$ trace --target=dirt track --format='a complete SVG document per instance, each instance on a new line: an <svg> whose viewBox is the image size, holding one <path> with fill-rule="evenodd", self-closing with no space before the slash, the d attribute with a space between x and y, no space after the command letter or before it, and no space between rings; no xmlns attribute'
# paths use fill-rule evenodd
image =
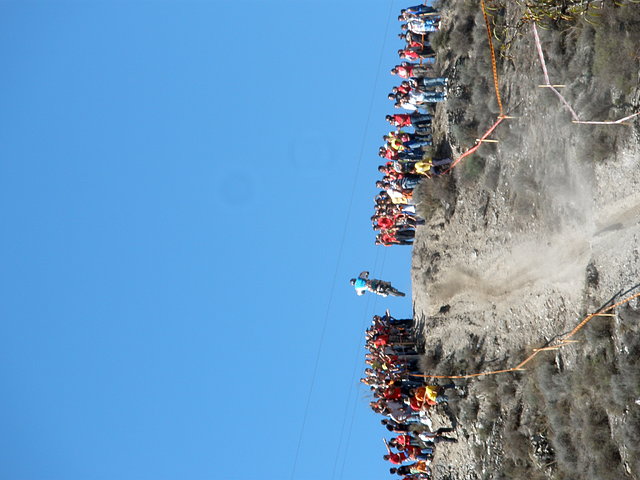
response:
<svg viewBox="0 0 640 480"><path fill-rule="evenodd" d="M537 86L543 81L530 30L526 27L499 66L504 103L516 118L502 123L493 137L501 143L481 147L481 159L456 169L451 177L424 184L421 199L440 191L441 206L431 210L428 224L418 230L413 259L413 292L415 316L424 328L427 348L424 367L429 374L453 374L507 368L518 363L529 350L572 328L587 313L593 311L616 293L640 282L640 121L626 126L597 127L574 124L553 93ZM452 401L452 410L458 417L459 444L438 449L434 478L573 478L569 472L605 478L604 473L639 478L640 468L636 445L628 445L630 437L620 430L630 412L638 418L640 390L632 385L619 395L618 410L607 409L607 402L577 396L581 385L576 373L600 377L589 380L594 394L613 390L611 379L639 365L625 344L638 336L638 302L633 302L615 318L604 319L577 338L583 341L532 365L532 372L468 382L468 397ZM595 57L584 29L596 31L607 26L575 28L567 33L540 32L544 50L565 52L548 60L552 80L568 84L563 93L582 116L613 120L638 110L638 81L624 92L605 88L596 75L567 76L566 70L591 70ZM460 100L437 111L441 140L459 154L463 147L452 132L460 115ZM482 48L459 54L443 50L437 59L451 77L460 81ZM484 27L475 12L468 13L466 1L449 2L447 20L461 22L464 15L476 15L470 38L479 39ZM571 433L575 429L591 428L608 455L600 463L589 455L590 439ZM463 86L457 91L461 100L483 97ZM477 115L480 137L490 116L483 112ZM604 417L596 423L587 417L602 410ZM565 426L557 415L577 416ZM486 88L485 103L490 106L492 92ZM506 23L517 11L503 11ZM615 100L620 108L610 108L604 103Z"/></svg>

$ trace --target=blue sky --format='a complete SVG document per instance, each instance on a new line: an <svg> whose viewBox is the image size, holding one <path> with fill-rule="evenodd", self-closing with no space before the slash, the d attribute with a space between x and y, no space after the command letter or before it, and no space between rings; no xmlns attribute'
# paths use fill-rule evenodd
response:
<svg viewBox="0 0 640 480"><path fill-rule="evenodd" d="M0 334L0 477L12 480L68 479L262 479L335 480L386 476L379 419L367 410L368 393L356 384L363 367L363 329L372 314L389 308L400 317L411 315L411 300L357 298L347 279L368 268L410 292L410 249L375 247L369 225L377 163L376 150L388 128L383 116L392 109L385 97L395 81L387 72L396 60L399 2L326 2L119 1L110 2L4 1L0 3L0 146L0 251L2 292Z"/></svg>

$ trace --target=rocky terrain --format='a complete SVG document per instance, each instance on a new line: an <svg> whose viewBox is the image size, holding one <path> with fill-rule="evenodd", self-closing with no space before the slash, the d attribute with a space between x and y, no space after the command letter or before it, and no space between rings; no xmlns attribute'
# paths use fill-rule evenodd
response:
<svg viewBox="0 0 640 480"><path fill-rule="evenodd" d="M492 2L490 12L495 31L500 87L505 108L515 118L504 121L491 137L500 143L487 144L448 175L424 182L416 193L420 211L429 221L417 232L412 268L414 309L425 337L424 372L432 374L461 374L514 367L532 351L573 328L583 317L640 283L640 119L613 126L577 125L550 90L537 87L544 82L529 23L522 21L523 7L517 2ZM434 465L434 479L575 479L640 478L640 302L633 301L615 310L615 316L596 318L575 337L579 342L540 356L522 372L458 381L467 394L449 401L449 413L456 423L459 443L440 448ZM561 92L584 120L615 120L640 110L640 5L605 3L604 10L570 20L542 22L540 35L552 82L566 85ZM438 63L451 79L451 98L437 109L439 154L460 155L496 120L497 112L485 24L477 1L453 0L443 5L443 28L433 40L438 52ZM445 415L434 422L449 423Z"/></svg>

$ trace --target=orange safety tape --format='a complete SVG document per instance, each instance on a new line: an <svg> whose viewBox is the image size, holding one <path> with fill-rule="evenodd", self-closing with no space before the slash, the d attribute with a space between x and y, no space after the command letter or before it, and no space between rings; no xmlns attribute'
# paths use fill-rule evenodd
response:
<svg viewBox="0 0 640 480"><path fill-rule="evenodd" d="M488 137L505 118L504 110L499 90L497 67L495 52L492 40L492 33L490 23L486 11L485 1L481 0L481 6L486 25L491 57L492 68L495 92L500 114L497 120L488 130L476 143L476 144L464 153L450 165L448 169L443 172L443 174L449 173L461 160L477 151L483 140L487 139Z"/></svg>
<svg viewBox="0 0 640 480"><path fill-rule="evenodd" d="M566 341L570 339L576 333L587 323L594 317L600 314L610 312L616 308L625 304L636 298L640 297L640 293L637 293L620 301L606 308L600 310L596 312L589 315L566 336L561 341Z"/></svg>
<svg viewBox="0 0 640 480"><path fill-rule="evenodd" d="M511 372L525 370L521 368L529 362L541 352L550 351L554 351L576 341L569 340L591 320L601 314L610 312L616 308L625 304L635 299L640 297L640 292L624 299L606 308L601 309L594 313L588 315L568 334L563 337L554 344L545 347L534 349L532 353L516 366L511 368L471 374L457 375L408 374L415 377L439 379L465 379Z"/></svg>
<svg viewBox="0 0 640 480"><path fill-rule="evenodd" d="M482 143L497 127L505 118L504 116L500 116L498 119L487 131L480 139L476 141L476 145L472 147L464 153L449 166L449 168L442 173L443 175L449 172L463 159L468 156L472 154L479 148Z"/></svg>
<svg viewBox="0 0 640 480"><path fill-rule="evenodd" d="M495 92L499 109L500 115L504 115L504 112L501 97L499 91L498 75L497 70L497 66L495 52L492 40L492 33L490 23L486 12L486 8L485 1L481 0L481 5L484 18L486 25L489 44L491 56L492 68L494 82Z"/></svg>

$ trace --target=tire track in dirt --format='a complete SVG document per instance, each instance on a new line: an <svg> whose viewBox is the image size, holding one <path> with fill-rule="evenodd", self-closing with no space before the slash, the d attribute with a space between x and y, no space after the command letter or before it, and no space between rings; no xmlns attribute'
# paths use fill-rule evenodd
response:
<svg viewBox="0 0 640 480"><path fill-rule="evenodd" d="M580 225L555 233L505 246L508 251L482 258L474 267L460 263L453 265L431 284L430 296L434 305L438 306L452 303L458 295L471 295L477 309L486 309L498 302L510 303L522 295L524 291L540 290L552 284L558 289L571 293L581 288L583 274L593 257L600 257L609 250L616 250L629 242L634 234L640 233L640 196L636 196L630 200L625 199L624 204L631 204L626 207L618 202L613 205L607 205L596 213L596 218L589 218Z"/></svg>

